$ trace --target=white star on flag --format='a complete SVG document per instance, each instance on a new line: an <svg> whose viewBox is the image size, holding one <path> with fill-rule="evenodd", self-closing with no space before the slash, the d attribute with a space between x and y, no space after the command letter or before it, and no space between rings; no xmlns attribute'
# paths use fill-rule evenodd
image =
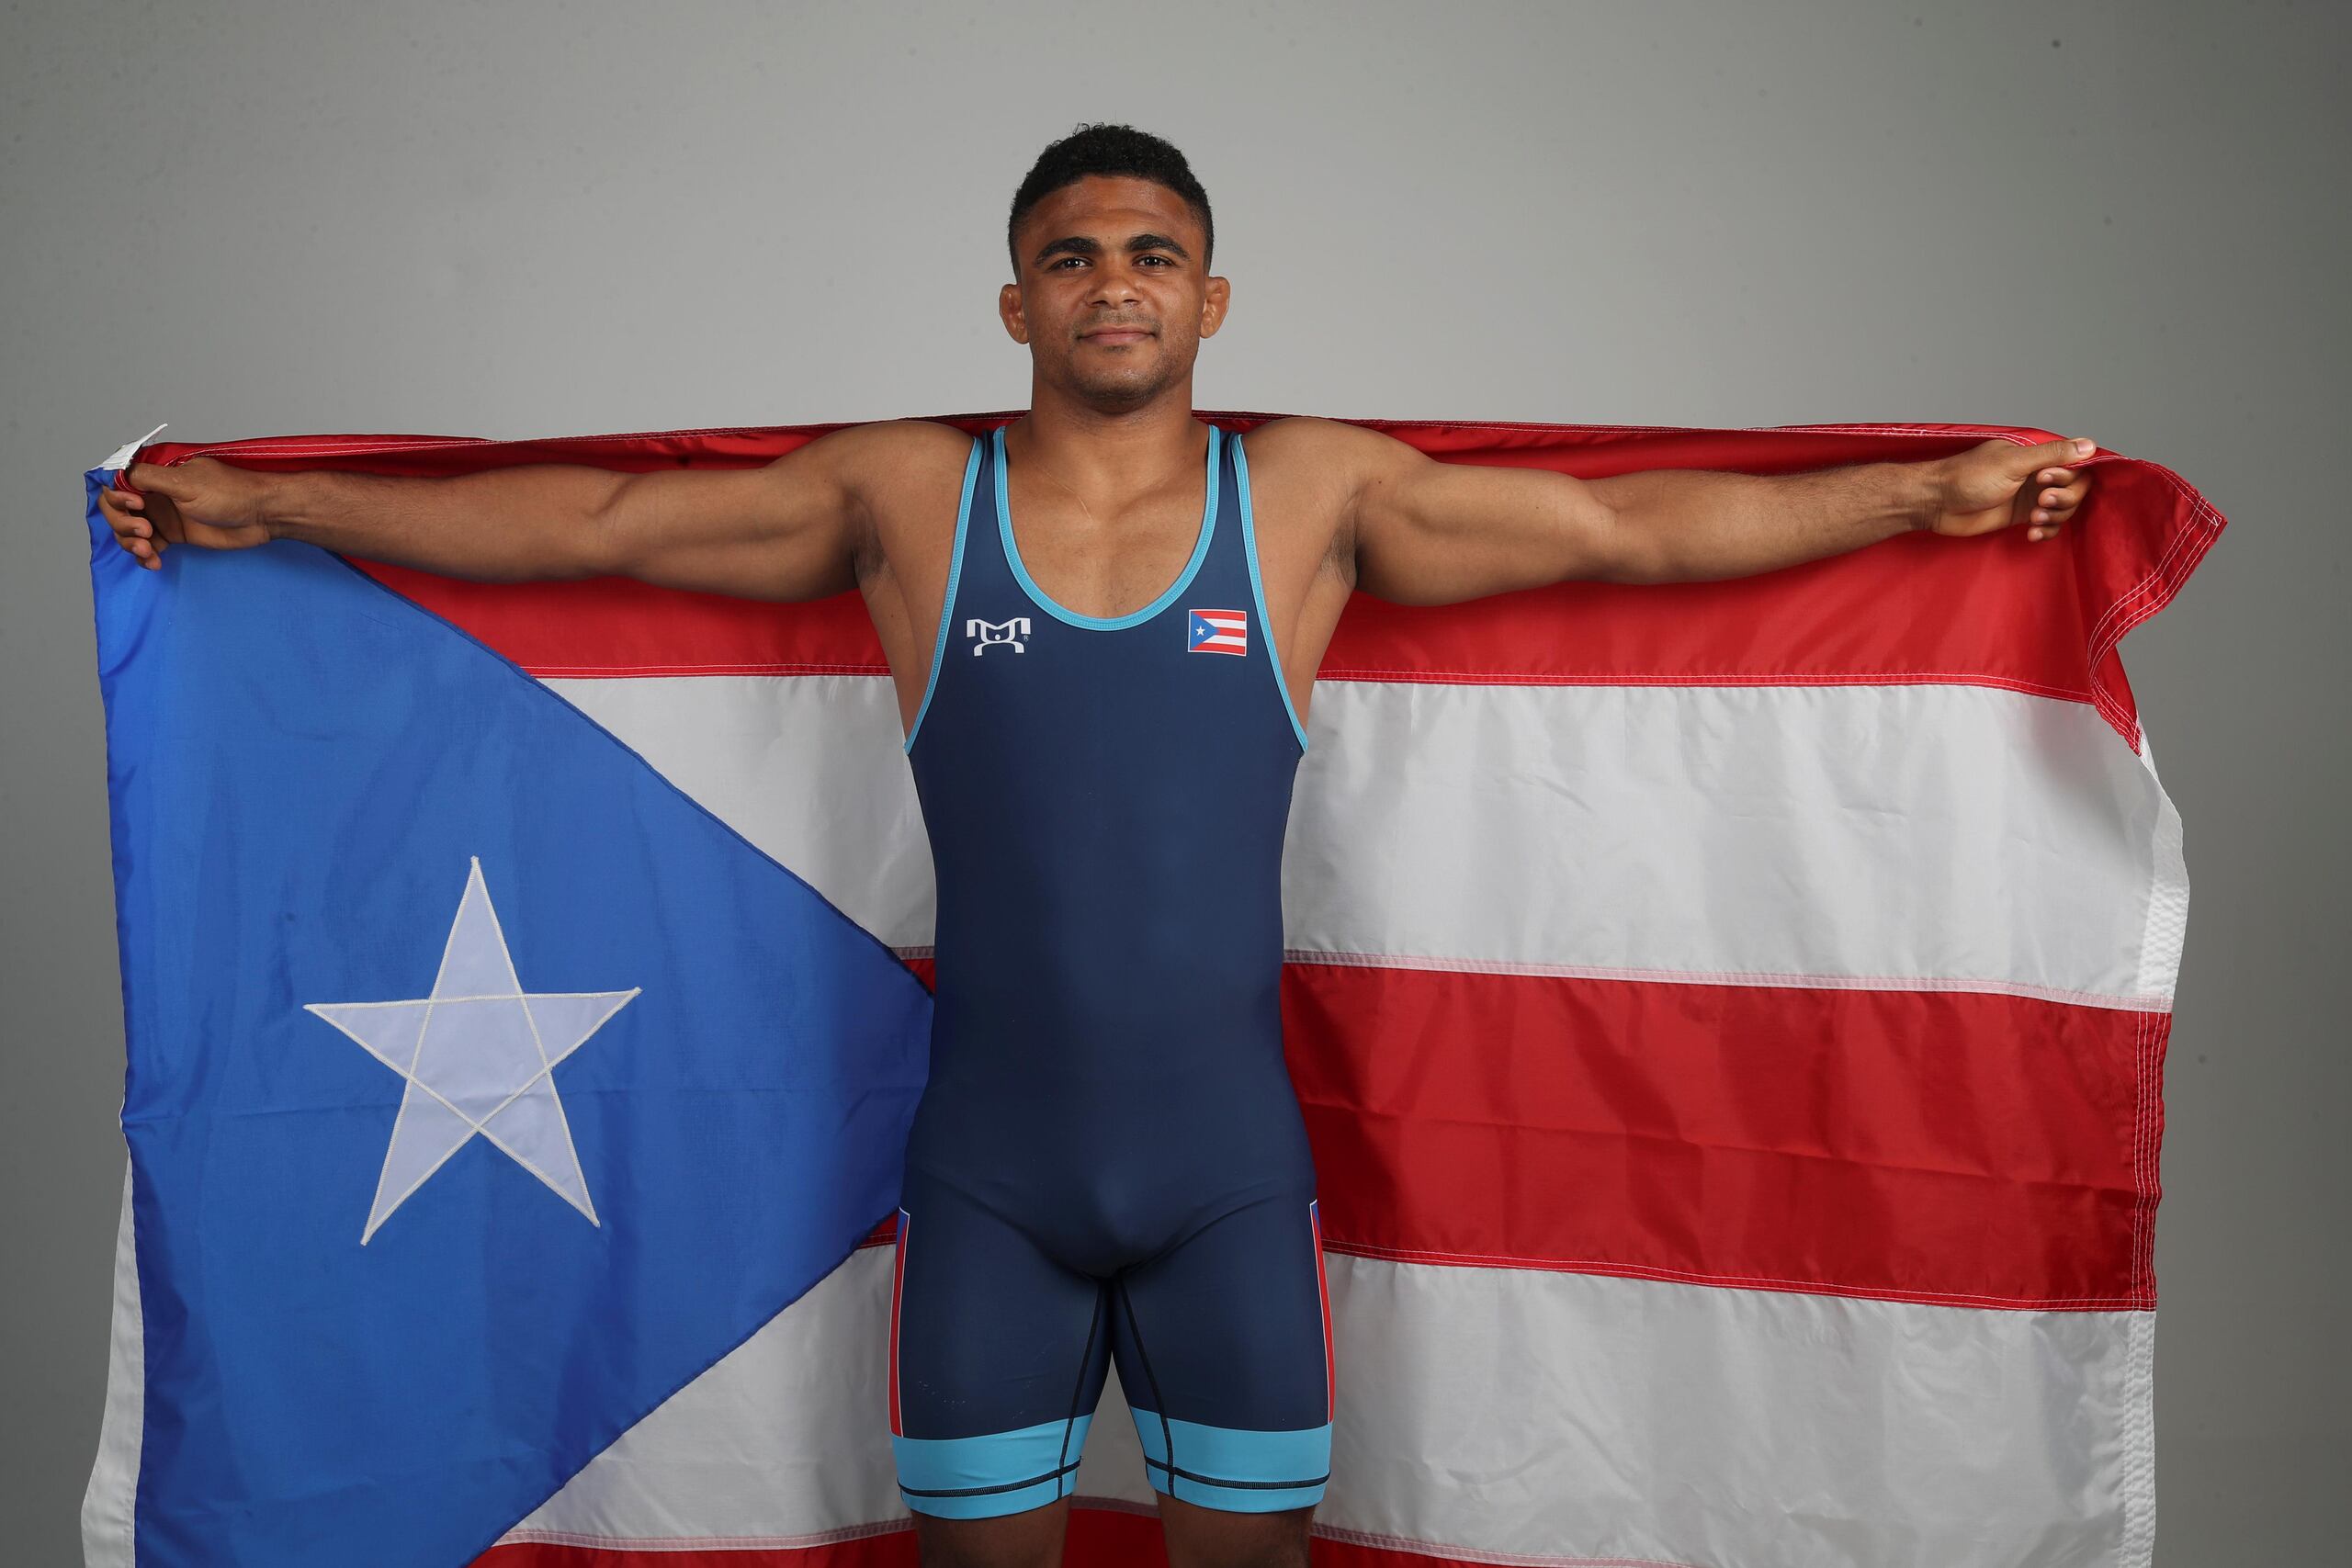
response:
<svg viewBox="0 0 2352 1568"><path fill-rule="evenodd" d="M405 1000L305 1005L406 1079L406 1087L361 1243L366 1243L399 1205L478 1133L598 1224L551 1071L641 989L584 993L523 993L475 856L430 997Z"/></svg>

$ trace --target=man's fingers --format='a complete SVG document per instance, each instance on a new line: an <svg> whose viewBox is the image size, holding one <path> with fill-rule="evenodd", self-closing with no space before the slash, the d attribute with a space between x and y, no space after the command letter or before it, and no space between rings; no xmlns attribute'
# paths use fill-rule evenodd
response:
<svg viewBox="0 0 2352 1568"><path fill-rule="evenodd" d="M103 490L100 494L101 511L119 540L126 541L132 536L146 536L151 531L150 525L141 517L123 512L111 501L111 492Z"/></svg>
<svg viewBox="0 0 2352 1568"><path fill-rule="evenodd" d="M102 502L102 509L106 511L109 524L119 536L149 536L152 533L152 523L142 515L105 506Z"/></svg>
<svg viewBox="0 0 2352 1568"><path fill-rule="evenodd" d="M2031 522L2064 521L2082 502L2087 493L2088 482L2086 479L2077 479L2073 483L2041 490L2036 498L2036 508L2031 514Z"/></svg>
<svg viewBox="0 0 2352 1568"><path fill-rule="evenodd" d="M2092 457L2097 450L2095 442L2086 438L2064 438L2029 449L2048 465L2032 474L2030 484L2039 488L2032 497L2033 505L2027 518L2027 538L2039 543L2055 536L2086 497L2089 483L2087 476L2070 465Z"/></svg>
<svg viewBox="0 0 2352 1568"><path fill-rule="evenodd" d="M146 569L160 569L160 555L167 546L167 539L157 536L156 524L133 506L141 499L108 485L100 491L100 505L119 545Z"/></svg>

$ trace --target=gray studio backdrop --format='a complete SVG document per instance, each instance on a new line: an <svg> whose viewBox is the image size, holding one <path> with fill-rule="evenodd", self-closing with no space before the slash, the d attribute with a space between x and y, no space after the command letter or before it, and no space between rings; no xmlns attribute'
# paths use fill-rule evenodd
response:
<svg viewBox="0 0 2352 1568"><path fill-rule="evenodd" d="M2170 1057L2158 1234L2158 1562L2166 1565L2330 1561L2346 1461L2345 1043L2346 513L2335 458L2347 424L2346 6L2333 5L1747 3L1587 6L775 6L132 5L15 5L0 26L0 1554L25 1564L77 1562L76 1512L97 1428L119 1181L122 1044L80 470L164 419L180 441L317 431L523 435L911 415L1023 406L1027 361L992 318L1010 192L1040 146L1082 119L1128 119L1186 148L1212 198L1234 305L1196 379L1199 406L1356 415L1739 425L1880 419L2035 424L2174 466L2234 521L2179 602L2123 648L2167 787L2183 811L2194 897Z"/></svg>

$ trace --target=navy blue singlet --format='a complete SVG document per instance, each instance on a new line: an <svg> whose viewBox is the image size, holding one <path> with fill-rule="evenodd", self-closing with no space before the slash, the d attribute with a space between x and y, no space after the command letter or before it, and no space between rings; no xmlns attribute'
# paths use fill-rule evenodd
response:
<svg viewBox="0 0 2352 1568"><path fill-rule="evenodd" d="M1142 609L1112 618L1083 615L1052 601L1024 570L1009 518L1002 430L977 440L965 476L951 570L926 691L907 745L936 871L935 1004L930 1074L908 1147L891 1325L890 1427L902 1494L910 1509L964 1518L1021 1511L1068 1495L1108 1365L1115 1359L1154 1489L1213 1507L1262 1512L1319 1501L1329 1466L1333 1367L1313 1161L1281 1044L1282 852L1296 766L1306 747L1266 625L1242 441L1209 426L1198 541L1173 581Z"/></svg>

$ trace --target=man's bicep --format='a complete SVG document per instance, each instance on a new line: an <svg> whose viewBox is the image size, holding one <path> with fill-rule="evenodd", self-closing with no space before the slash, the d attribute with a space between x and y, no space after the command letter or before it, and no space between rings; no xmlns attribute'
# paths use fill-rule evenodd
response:
<svg viewBox="0 0 2352 1568"><path fill-rule="evenodd" d="M656 470L632 476L618 488L596 525L605 535L602 553L615 572L655 584L768 601L793 602L826 597L855 586L855 540L859 516L854 482L861 456L858 443L832 443L845 431L830 433L760 468Z"/></svg>
<svg viewBox="0 0 2352 1568"><path fill-rule="evenodd" d="M1402 453L1373 453L1354 500L1350 535L1353 543L1357 588L1383 600L1409 604L1442 604L1540 586L1574 577L1611 577L1619 537L1612 511L1593 489L1573 477L1549 470L1442 461L1390 438Z"/></svg>

